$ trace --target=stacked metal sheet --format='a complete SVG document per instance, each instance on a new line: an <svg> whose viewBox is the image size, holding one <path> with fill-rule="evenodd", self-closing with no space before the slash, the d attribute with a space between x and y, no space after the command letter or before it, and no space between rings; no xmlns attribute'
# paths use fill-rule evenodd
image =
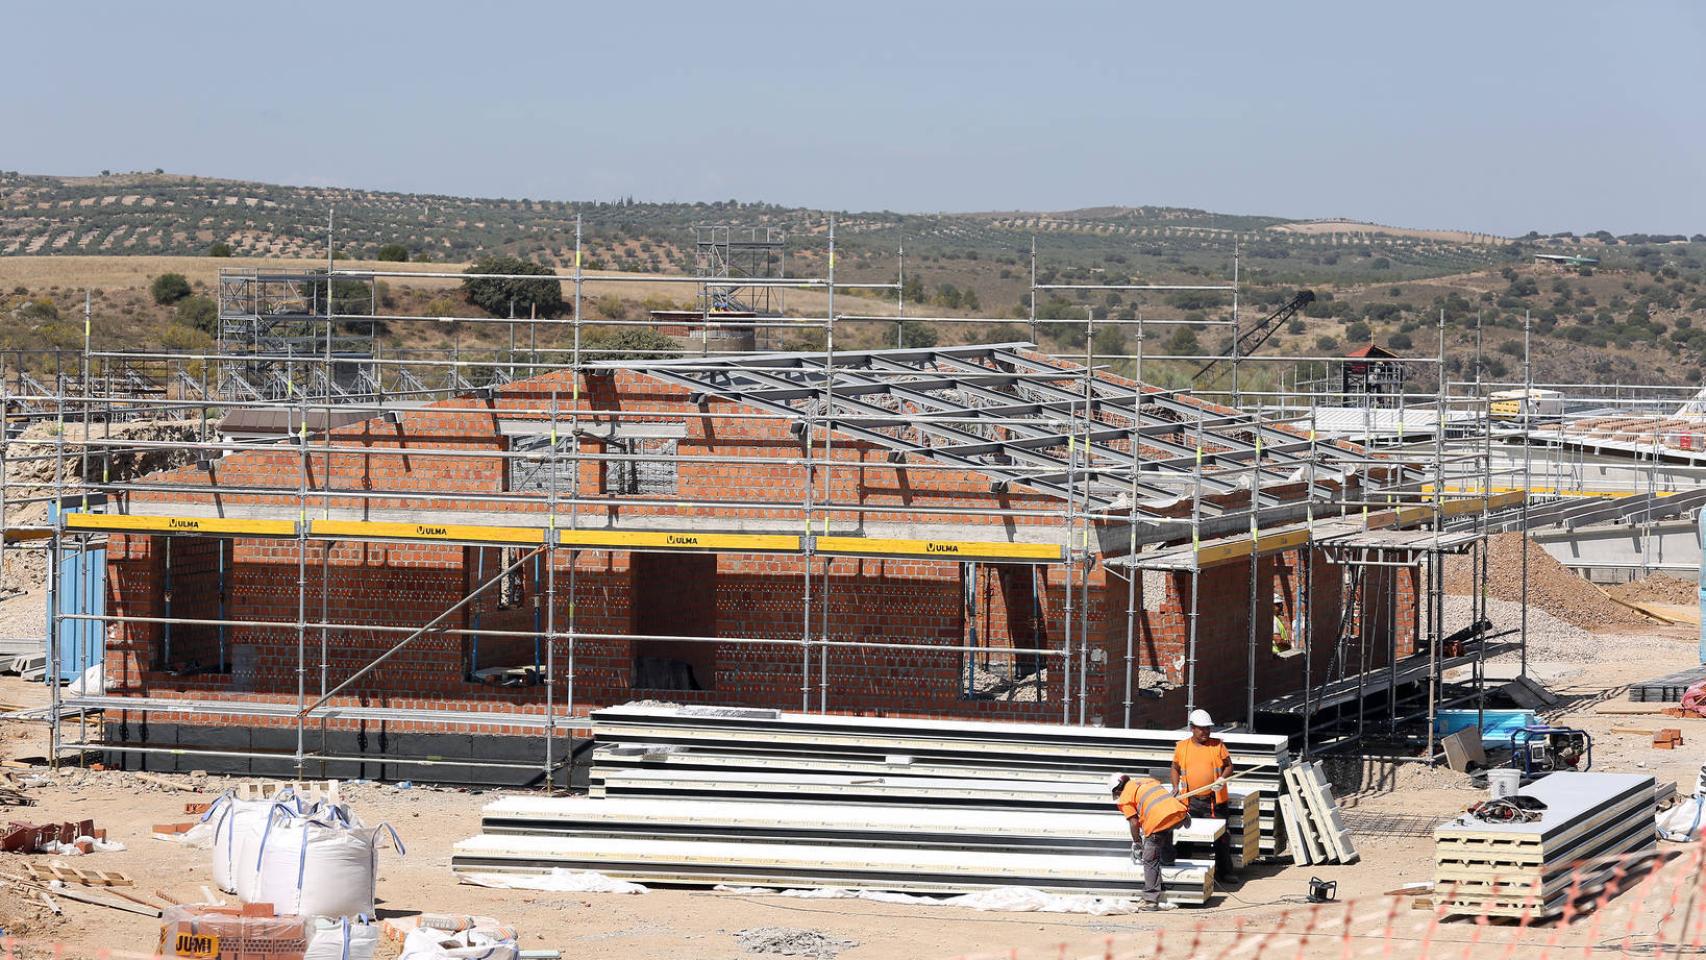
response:
<svg viewBox="0 0 1706 960"><path fill-rule="evenodd" d="M1131 897L1142 883L1140 869L1131 861L1129 828L1112 810L1097 815L822 803L794 804L686 799L515 798L499 800L485 808L482 836L458 844L451 865L458 874L491 872L530 873L553 869L591 870L635 881L697 885L747 884L771 887L875 887L911 892L965 892L1001 886L1027 885L1053 893ZM1164 895L1177 903L1205 903L1212 886L1212 859L1192 859L1187 848L1212 858L1212 844L1223 829L1223 821L1200 819L1177 831L1182 856L1163 870Z"/></svg>
<svg viewBox="0 0 1706 960"><path fill-rule="evenodd" d="M1130 730L1037 724L851 717L728 708L662 707L618 707L592 713L595 747L591 789L611 791L612 775L640 770L671 770L684 782L704 774L729 774L755 784L748 797L781 800L811 799L811 791L836 792L843 783L821 780L811 789L786 790L755 780L755 774L777 774L800 783L803 775L893 781L912 778L953 782L915 785L917 803L1009 806L1016 798L986 795L989 788L968 787L968 781L1073 784L1072 793L1096 794L1096 808L1105 809L1104 777L1113 771L1166 777L1176 743L1189 734L1184 730ZM1270 856L1279 848L1276 802L1288 753L1285 736L1222 734L1232 756L1239 786L1256 794L1259 855ZM986 794L983 801L966 799L968 792ZM1062 809L1083 809L1076 799ZM1030 794L1043 792L1026 786L1017 791ZM1052 802L1037 799L1039 809Z"/></svg>
<svg viewBox="0 0 1706 960"><path fill-rule="evenodd" d="M1626 871L1639 867L1656 853L1654 785L1653 777L1623 774L1555 772L1521 789L1517 795L1534 798L1547 806L1533 822L1488 823L1466 814L1436 828L1436 898L1453 913L1544 919L1558 915L1572 898L1586 899L1602 890L1621 864Z"/></svg>

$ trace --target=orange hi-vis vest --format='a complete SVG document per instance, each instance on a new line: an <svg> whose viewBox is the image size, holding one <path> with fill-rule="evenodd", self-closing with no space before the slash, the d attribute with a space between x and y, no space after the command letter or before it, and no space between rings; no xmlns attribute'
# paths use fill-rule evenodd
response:
<svg viewBox="0 0 1706 960"><path fill-rule="evenodd" d="M1116 802L1122 814L1128 818L1136 817L1140 828L1146 836L1174 828L1189 817L1186 803L1172 795L1167 786L1152 778L1128 778Z"/></svg>

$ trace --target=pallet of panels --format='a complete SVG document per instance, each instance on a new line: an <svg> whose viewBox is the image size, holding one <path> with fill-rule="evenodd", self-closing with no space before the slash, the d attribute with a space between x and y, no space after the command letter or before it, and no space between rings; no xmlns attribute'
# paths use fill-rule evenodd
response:
<svg viewBox="0 0 1706 960"><path fill-rule="evenodd" d="M858 791L858 802L900 802L925 805L1010 807L1017 802L1035 810L1090 811L1106 808L1108 800L1103 776L1045 770L1025 771L1027 779L1016 779L1017 771L1004 771L1002 776L978 776L975 768L936 765L923 767L899 757L883 762L808 764L764 758L753 764L741 755L707 754L679 747L652 753L639 748L603 748L595 750L588 788L591 796L665 796L670 789L710 794L726 790L731 781L750 799L791 800L822 792L824 799L844 799L841 788L882 785L888 788ZM1276 849L1273 818L1263 817L1264 790L1240 781L1230 783L1229 831L1232 837L1234 866L1242 868ZM1166 780L1167 770L1127 771ZM898 791L892 788L910 786L917 789ZM924 771L950 776L925 776Z"/></svg>
<svg viewBox="0 0 1706 960"><path fill-rule="evenodd" d="M1563 772L1551 774L1523 788L1519 793L1547 804L1537 821L1522 823L1486 823L1465 815L1436 828L1436 898L1454 914L1546 918L1558 915L1573 897L1585 898L1603 889L1619 870L1634 870L1656 854L1654 783L1652 777L1624 774Z"/></svg>
<svg viewBox="0 0 1706 960"><path fill-rule="evenodd" d="M1188 735L1184 730L1129 730L1041 724L850 717L713 707L620 707L596 711L591 716L597 757L609 759L599 765L676 766L804 773L835 772L956 779L1040 779L1077 777L1094 783L1112 772L1166 774L1176 743ZM1280 791L1280 770L1288 759L1286 737L1248 734L1224 734L1236 770L1244 773L1239 782L1258 791L1262 825L1261 854L1271 856L1277 845L1274 801Z"/></svg>
<svg viewBox="0 0 1706 960"><path fill-rule="evenodd" d="M451 868L460 878L475 874L543 875L554 869L590 871L642 883L695 886L746 885L776 888L865 888L927 894L958 894L1021 885L1053 894L1132 898L1141 890L1141 870L1126 852L1087 851L1073 853L1000 850L975 851L782 843L625 838L549 838L533 836L483 835L455 844ZM1205 904L1212 889L1212 862L1181 860L1163 869L1163 896L1173 903Z"/></svg>

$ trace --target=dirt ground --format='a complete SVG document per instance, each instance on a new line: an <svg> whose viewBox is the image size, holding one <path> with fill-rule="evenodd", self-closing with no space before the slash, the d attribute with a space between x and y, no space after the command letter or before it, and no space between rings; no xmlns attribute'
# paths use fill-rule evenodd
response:
<svg viewBox="0 0 1706 960"><path fill-rule="evenodd" d="M1359 833L1362 862L1349 866L1268 865L1249 870L1243 885L1201 909L1112 917L974 912L955 908L661 889L643 895L571 894L492 890L457 884L448 869L452 843L478 833L480 807L498 793L354 783L345 794L367 822L389 821L409 848L406 858L385 850L380 858L381 917L425 911L493 915L519 928L525 949L557 949L574 958L737 958L758 956L744 949L738 933L768 926L813 931L833 941L852 941L838 955L846 960L890 960L982 954L1031 957L1100 956L1105 950L1127 956L1152 956L1156 928L1163 928L1173 956L1190 955L1183 943L1241 932L1248 937L1295 920L1310 876L1338 882L1339 897L1373 904L1356 923L1353 939L1373 941L1420 942L1397 927L1431 915L1379 896L1387 889L1432 879L1431 838ZM13 767L5 772L22 782L34 805L9 811L9 818L34 821L92 818L129 849L69 860L79 867L125 871L136 879L136 895L196 899L211 881L207 852L149 838L150 824L185 820L184 803L212 797L238 780L170 776L185 789L175 791L124 773L67 767L37 772ZM1674 671L1695 662L1695 635L1675 627L1634 637L1602 634L1608 655L1596 665L1559 670L1536 669L1565 700L1553 720L1583 727L1595 735L1594 770L1652 773L1690 793L1706 751L1706 721L1665 720L1663 725L1684 727L1686 742L1678 751L1653 751L1646 736L1611 733L1612 726L1658 726L1653 717L1595 712L1627 703L1620 688L1634 681ZM1332 764L1346 808L1355 816L1420 815L1445 819L1484 794L1455 773L1418 764L1368 761ZM157 942L157 920L63 900L64 917L54 917L0 884L0 928L38 944L63 943L65 956L94 956L103 948L147 952ZM0 724L0 741L9 759L41 756L45 733L43 725L11 721ZM1446 924L1426 938L1476 956L1476 924ZM7 677L0 681L0 703L29 704L45 701L43 688ZM1300 956L1340 956L1341 942L1307 939L1283 952ZM18 876L25 856L0 853L0 874ZM1519 935L1540 942L1557 931L1534 930ZM1619 656L1620 648L1640 650L1639 657Z"/></svg>

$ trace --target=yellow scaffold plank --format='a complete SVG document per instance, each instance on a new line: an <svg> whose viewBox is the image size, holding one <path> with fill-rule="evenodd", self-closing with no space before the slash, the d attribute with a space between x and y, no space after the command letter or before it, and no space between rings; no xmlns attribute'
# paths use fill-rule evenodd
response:
<svg viewBox="0 0 1706 960"><path fill-rule="evenodd" d="M718 550L742 552L799 552L801 537L788 535L695 533L683 531L607 531L561 530L557 532L558 546L598 549L669 550L684 550L691 551Z"/></svg>
<svg viewBox="0 0 1706 960"><path fill-rule="evenodd" d="M156 516L128 514L67 513L63 515L64 528L74 530L179 534L224 535L266 537L290 537L296 535L297 527L294 521L170 516Z"/></svg>
<svg viewBox="0 0 1706 960"><path fill-rule="evenodd" d="M1064 548L1057 544L1039 544L980 541L876 538L841 536L818 536L813 543L817 553L864 556L924 556L948 559L999 559L1050 562L1060 562L1064 556Z"/></svg>
<svg viewBox="0 0 1706 960"><path fill-rule="evenodd" d="M545 528L474 525L332 520L313 520L310 524L310 535L319 538L358 538L405 541L417 540L480 543L501 543L525 545L544 544Z"/></svg>
<svg viewBox="0 0 1706 960"><path fill-rule="evenodd" d="M1260 555L1292 549L1308 543L1312 537L1307 529L1299 529L1265 535L1253 540L1247 537L1227 542L1201 546L1196 550L1196 562L1198 567L1206 567L1249 556L1253 549Z"/></svg>

